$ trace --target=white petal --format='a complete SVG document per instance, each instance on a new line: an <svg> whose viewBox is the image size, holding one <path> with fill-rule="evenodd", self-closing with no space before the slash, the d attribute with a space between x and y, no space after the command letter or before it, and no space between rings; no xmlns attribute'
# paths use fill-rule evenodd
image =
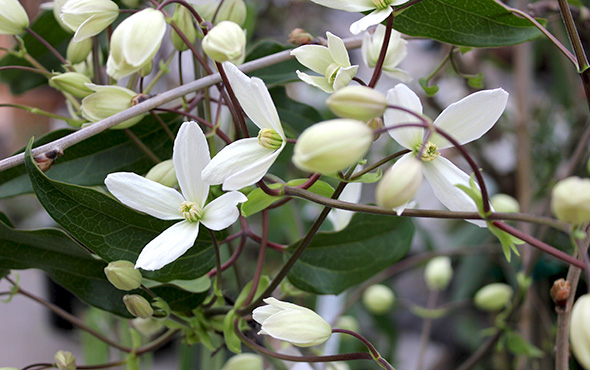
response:
<svg viewBox="0 0 590 370"><path fill-rule="evenodd" d="M332 84L330 84L326 78L322 76L309 76L308 74L301 72L298 69L296 72L299 78L304 82L310 85L320 89L327 93L333 93L334 91Z"/></svg>
<svg viewBox="0 0 590 370"><path fill-rule="evenodd" d="M231 86L242 108L249 118L260 128L265 128L274 129L281 137L285 138L278 114L269 92L266 86L262 80L258 78L250 78L240 71L236 66L229 62L224 62L223 65L229 80Z"/></svg>
<svg viewBox="0 0 590 370"><path fill-rule="evenodd" d="M267 319L271 316L281 311L282 309L278 307L276 307L272 305L265 305L263 306L257 307L257 308L253 310L252 315L253 319L260 324L261 324Z"/></svg>
<svg viewBox="0 0 590 370"><path fill-rule="evenodd" d="M207 166L210 161L210 157L209 150L206 138L198 124L192 121L183 123L179 130L174 143L173 156L173 161L180 188L186 200L192 201L197 203L202 207L205 203L209 190L209 185L204 182L201 178L201 171Z"/></svg>
<svg viewBox="0 0 590 370"><path fill-rule="evenodd" d="M336 9L342 10L350 12L361 12L369 10L375 9L374 3L370 0L310 0L317 4L331 8Z"/></svg>
<svg viewBox="0 0 590 370"><path fill-rule="evenodd" d="M355 212L346 210L338 209L333 209L328 213L328 218L332 223L336 232L345 229L348 225ZM353 182L355 183L350 183L346 186L338 199L349 202L356 203L360 200L362 189L362 183L358 182Z"/></svg>
<svg viewBox="0 0 590 370"><path fill-rule="evenodd" d="M464 192L454 185L460 184L469 187L469 181L470 177L446 158L440 156L430 162L426 161L422 162L423 173L430 184L436 197L451 211L478 212L475 202ZM486 227L485 221L479 220L465 220L481 227Z"/></svg>
<svg viewBox="0 0 590 370"><path fill-rule="evenodd" d="M388 69L390 70L383 69L383 73L390 77L390 78L399 80L405 83L411 82L412 81L412 77L407 72L400 69L395 68L393 69Z"/></svg>
<svg viewBox="0 0 590 370"><path fill-rule="evenodd" d="M215 230L221 230L226 228L233 224L237 219L239 217L240 213L237 207L237 204L247 201L247 197L243 194L237 191L231 191L233 192L226 193L210 202L203 210L204 215L201 221L208 229Z"/></svg>
<svg viewBox="0 0 590 370"><path fill-rule="evenodd" d="M358 67L357 65L348 67L344 68L344 67L339 69L336 75L333 85L334 91L342 88L348 86L356 74Z"/></svg>
<svg viewBox="0 0 590 370"><path fill-rule="evenodd" d="M371 26L381 23L384 20L391 14L393 10L391 7L387 7L387 8L379 10L375 10L358 21L351 24L350 28L350 32L355 35L357 35L365 30Z"/></svg>
<svg viewBox="0 0 590 370"><path fill-rule="evenodd" d="M331 326L326 322L313 311L307 313L297 310L288 309L279 312L266 319L262 325L262 330L274 338L286 341L302 347L311 346L323 343L331 336Z"/></svg>
<svg viewBox="0 0 590 370"><path fill-rule="evenodd" d="M262 179L286 145L284 141L282 146L275 151L246 166L240 171L228 177L224 182L222 188L224 191L237 190L257 182Z"/></svg>
<svg viewBox="0 0 590 370"><path fill-rule="evenodd" d="M185 220L177 223L165 230L159 235L145 246L136 261L135 268L141 268L145 270L157 270L172 262L181 256L189 249L193 246L199 231L199 222L190 222Z"/></svg>
<svg viewBox="0 0 590 370"><path fill-rule="evenodd" d="M182 219L183 217L179 210L180 204L185 200L180 193L171 188L145 178L134 173L120 172L109 174L105 180L105 183L109 191L124 204L134 209L148 214L154 217L166 220Z"/></svg>
<svg viewBox="0 0 590 370"><path fill-rule="evenodd" d="M318 45L303 45L291 51L291 55L295 56L298 62L306 67L319 74L324 75L329 66L334 62L332 55L327 47Z"/></svg>
<svg viewBox="0 0 590 370"><path fill-rule="evenodd" d="M326 32L328 49L333 60L339 65L343 67L349 67L351 64L349 58L348 52L344 43L340 38L336 36L329 32Z"/></svg>
<svg viewBox="0 0 590 370"><path fill-rule="evenodd" d="M398 84L387 92L387 103L405 108L418 114L422 114L422 106L418 96L404 84ZM422 143L424 129L420 128L411 128L388 130L389 135L401 145L412 150L418 145ZM400 110L389 108L384 112L384 123L386 127L390 127L401 124L410 123L420 123L421 121L415 116Z"/></svg>
<svg viewBox="0 0 590 370"><path fill-rule="evenodd" d="M477 139L487 132L497 121L502 114L506 106L508 97L508 93L502 89L498 88L493 90L485 90L474 93L447 107L434 122L434 125L440 128L449 134L461 144L465 144ZM433 135L431 141L438 146L440 150L451 146L449 142L439 135Z"/></svg>

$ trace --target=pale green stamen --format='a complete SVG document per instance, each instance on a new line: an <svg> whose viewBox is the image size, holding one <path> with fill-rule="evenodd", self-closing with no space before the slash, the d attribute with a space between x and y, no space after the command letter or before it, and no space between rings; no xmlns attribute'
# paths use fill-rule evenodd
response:
<svg viewBox="0 0 590 370"><path fill-rule="evenodd" d="M372 0L373 3L376 7L376 9L381 10L385 9L391 5L391 0Z"/></svg>
<svg viewBox="0 0 590 370"><path fill-rule="evenodd" d="M258 138L259 144L265 148L275 150L280 148L284 139L273 129L264 128L259 131Z"/></svg>
<svg viewBox="0 0 590 370"><path fill-rule="evenodd" d="M440 154L438 150L438 148L434 143L430 142L428 142L425 146L420 159L424 161L431 161L438 157ZM422 145L420 144L415 147L415 153L418 154Z"/></svg>
<svg viewBox="0 0 590 370"><path fill-rule="evenodd" d="M330 64L326 70L326 71L325 75L328 80L329 83L334 83L334 82L336 78L337 74L341 67L340 65L336 63L331 63L333 64Z"/></svg>
<svg viewBox="0 0 590 370"><path fill-rule="evenodd" d="M198 222L202 219L203 215L202 209L197 203L189 201L185 201L181 203L180 209L179 209L185 219L190 222Z"/></svg>

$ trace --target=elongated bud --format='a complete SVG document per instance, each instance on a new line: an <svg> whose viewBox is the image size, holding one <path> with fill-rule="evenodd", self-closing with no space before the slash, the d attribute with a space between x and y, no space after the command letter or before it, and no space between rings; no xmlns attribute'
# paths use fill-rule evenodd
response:
<svg viewBox="0 0 590 370"><path fill-rule="evenodd" d="M167 160L159 163L152 167L145 177L151 180L159 183L166 186L171 187L176 186L177 182L176 174L173 162L172 160Z"/></svg>
<svg viewBox="0 0 590 370"><path fill-rule="evenodd" d="M453 275L453 271L450 258L443 256L432 258L428 263L425 268L424 274L427 285L429 289L434 291L439 290L445 289L448 285Z"/></svg>
<svg viewBox="0 0 590 370"><path fill-rule="evenodd" d="M117 86L101 86L90 84L86 86L95 92L82 100L81 110L84 118L92 122L97 122L129 108L134 105L135 98L138 94L131 90ZM139 122L145 114L141 114L112 127L118 129L127 128Z"/></svg>
<svg viewBox="0 0 590 370"><path fill-rule="evenodd" d="M376 117L382 116L387 106L387 102L385 96L377 90L364 86L348 86L334 92L326 101L329 108L339 117L355 119L362 121L368 121Z"/></svg>
<svg viewBox="0 0 590 370"><path fill-rule="evenodd" d="M247 12L247 8L245 2L242 0L218 0L207 2L202 4L198 3L194 5L195 8L204 20L208 21L216 25L224 21L230 21L242 26L246 20Z"/></svg>
<svg viewBox="0 0 590 370"><path fill-rule="evenodd" d="M78 42L76 42L73 38L68 45L66 53L66 59L73 64L81 63L86 60L92 49L92 38L88 38Z"/></svg>
<svg viewBox="0 0 590 370"><path fill-rule="evenodd" d="M197 32L195 26L193 22L193 18L189 10L185 7L177 4L173 15L172 20L180 30L184 34L191 44L195 41L197 36ZM189 48L176 31L173 28L170 33L171 42L175 48L179 51L184 51Z"/></svg>
<svg viewBox="0 0 590 370"><path fill-rule="evenodd" d="M85 85L88 84L92 84L92 81L86 76L80 73L74 72L66 72L53 77L49 81L49 85L53 87L58 90L68 93L74 96L79 98L83 98L93 93L93 91Z"/></svg>
<svg viewBox="0 0 590 370"><path fill-rule="evenodd" d="M573 306L572 311L570 325L570 341L573 352L578 362L586 369L590 369L590 294L586 294L577 299L577 300Z"/></svg>
<svg viewBox="0 0 590 370"><path fill-rule="evenodd" d="M295 28L289 35L289 37L288 42L295 45L299 46L311 43L313 41L314 37L309 33L303 29L299 28Z"/></svg>
<svg viewBox="0 0 590 370"><path fill-rule="evenodd" d="M559 220L575 225L581 225L590 221L590 179L582 179L578 177L570 177L561 181L554 187L552 192L551 207L554 213Z"/></svg>
<svg viewBox="0 0 590 370"><path fill-rule="evenodd" d="M26 12L18 0L3 0L0 5L0 34L11 35L18 35L24 32L25 28L29 27L29 19Z"/></svg>
<svg viewBox="0 0 590 370"><path fill-rule="evenodd" d="M232 357L225 363L221 370L263 370L263 360L262 356L256 354L248 353L243 353Z"/></svg>
<svg viewBox="0 0 590 370"><path fill-rule="evenodd" d="M555 281L550 291L550 295L552 299L558 307L565 307L565 306L570 295L571 290L571 286L569 282L562 278Z"/></svg>
<svg viewBox="0 0 590 370"><path fill-rule="evenodd" d="M55 362L56 365L59 370L76 370L76 360L72 353L67 351L63 351L61 350L56 353L56 354L54 358Z"/></svg>
<svg viewBox="0 0 590 370"><path fill-rule="evenodd" d="M103 31L106 28L117 18L119 11L117 4L109 0L68 0L63 5L61 9L61 19L65 25L75 32L74 40L78 42L96 35Z"/></svg>
<svg viewBox="0 0 590 370"><path fill-rule="evenodd" d="M421 184L423 178L421 162L412 156L406 156L397 161L384 175L377 186L375 194L376 203L383 208L392 209L397 209L406 205L414 196Z"/></svg>
<svg viewBox="0 0 590 370"><path fill-rule="evenodd" d="M134 264L132 262L123 260L111 262L104 268L105 274L110 283L114 285L118 289L126 291L134 290L140 287L142 279L141 272L137 269L134 268Z"/></svg>
<svg viewBox="0 0 590 370"><path fill-rule="evenodd" d="M507 213L519 213L520 209L518 201L514 198L506 194L496 194L491 197L490 201L493 207L496 212Z"/></svg>
<svg viewBox="0 0 590 370"><path fill-rule="evenodd" d="M371 313L379 315L383 314L389 311L393 305L395 301L395 296L393 292L389 287L379 284L374 285L370 286L363 292L362 299L363 304Z"/></svg>
<svg viewBox="0 0 590 370"><path fill-rule="evenodd" d="M513 294L513 290L511 286L501 283L495 283L484 286L476 293L474 299L475 306L479 309L485 311L499 311L508 305Z"/></svg>
<svg viewBox="0 0 590 370"><path fill-rule="evenodd" d="M123 296L123 300L125 305L127 309L133 316L141 318L146 319L152 316L154 312L152 307L148 301L143 297L139 295L133 294L135 295L127 295Z"/></svg>
<svg viewBox="0 0 590 370"><path fill-rule="evenodd" d="M356 163L368 151L373 139L373 131L361 121L346 119L335 119L315 124L308 128L300 135L294 148L293 163L301 170L331 175Z"/></svg>
<svg viewBox="0 0 590 370"><path fill-rule="evenodd" d="M229 61L234 64L238 64L242 63L245 57L246 34L244 30L236 23L228 21L223 21L211 29L202 41L202 48L209 57L217 62L222 62Z"/></svg>

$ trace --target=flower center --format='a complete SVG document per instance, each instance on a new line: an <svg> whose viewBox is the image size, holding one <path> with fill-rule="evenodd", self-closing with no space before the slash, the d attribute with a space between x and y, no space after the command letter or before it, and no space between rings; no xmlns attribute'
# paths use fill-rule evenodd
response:
<svg viewBox="0 0 590 370"><path fill-rule="evenodd" d="M325 75L328 80L329 83L334 83L337 74L341 67L340 65L336 63L331 63L333 64L330 64L326 70L326 71Z"/></svg>
<svg viewBox="0 0 590 370"><path fill-rule="evenodd" d="M390 6L391 2L391 0L372 0L373 3L376 7L376 9L381 10L385 9Z"/></svg>
<svg viewBox="0 0 590 370"><path fill-rule="evenodd" d="M438 157L440 154L436 145L433 143L429 141L425 146L424 150L420 159L424 161L431 161ZM421 146L421 144L420 144L415 147L415 153L418 154L420 150Z"/></svg>
<svg viewBox="0 0 590 370"><path fill-rule="evenodd" d="M275 150L280 148L282 144L283 140L281 136L273 129L264 128L260 130L258 134L258 138L259 144L265 148Z"/></svg>
<svg viewBox="0 0 590 370"><path fill-rule="evenodd" d="M203 215L201 207L197 203L189 201L185 201L181 203L181 204L179 209L185 219L190 222L199 222Z"/></svg>

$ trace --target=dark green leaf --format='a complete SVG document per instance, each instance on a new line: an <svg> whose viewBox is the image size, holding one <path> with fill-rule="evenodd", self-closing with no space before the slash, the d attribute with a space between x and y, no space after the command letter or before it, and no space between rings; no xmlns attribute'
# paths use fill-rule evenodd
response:
<svg viewBox="0 0 590 370"><path fill-rule="evenodd" d="M10 274L10 270L8 269L0 269L0 279L1 279L9 275Z"/></svg>
<svg viewBox="0 0 590 370"><path fill-rule="evenodd" d="M129 138L123 130L107 130L67 149L46 174L53 179L79 185L93 186L98 185L103 185L106 175L112 172L127 171L132 171L142 174L146 173L154 164ZM161 159L169 159L172 154L173 141L168 139L164 130L152 116L147 116L130 130ZM4 171L0 172L0 199L26 193L33 192L24 164ZM74 130L63 129L49 133L35 141L34 147L50 142L74 132ZM181 121L170 114L160 116L168 125L172 131L176 131Z"/></svg>
<svg viewBox="0 0 590 370"><path fill-rule="evenodd" d="M250 76L262 78L267 86L278 85L298 80L295 70L306 69L294 59L289 59L289 60L266 67L249 73ZM289 46L285 46L273 40L262 40L251 49L246 58L246 61L251 61L266 56L291 49Z"/></svg>
<svg viewBox="0 0 590 370"><path fill-rule="evenodd" d="M339 232L326 232L317 234L288 275L289 279L297 288L310 292L320 294L337 294L354 285L362 282L401 259L408 252L414 232L414 227L411 219L403 218L356 213L347 228ZM299 243L295 243L286 250L287 259Z"/></svg>
<svg viewBox="0 0 590 370"><path fill-rule="evenodd" d="M527 20L514 15L493 0L426 0L413 5L395 17L394 29L411 36L425 37L460 46L485 47L495 47L518 44L541 36L540 32Z"/></svg>
<svg viewBox="0 0 590 370"><path fill-rule="evenodd" d="M269 90L276 107L284 129L288 136L292 137L296 137L304 130L314 124L324 120L321 114L314 108L310 106L293 100L287 96L285 87L279 86Z"/></svg>
<svg viewBox="0 0 590 370"><path fill-rule="evenodd" d="M30 146L28 146L25 157L25 164L35 192L43 206L53 219L84 245L106 261L122 260L135 261L144 246L174 222L160 220L137 212L123 205L113 198L97 190L51 180L37 168L30 155ZM214 250L208 232L200 232L199 237L192 248L179 259L157 271L144 271L143 275L150 279L165 282L172 280L191 280L203 275L215 265Z"/></svg>

